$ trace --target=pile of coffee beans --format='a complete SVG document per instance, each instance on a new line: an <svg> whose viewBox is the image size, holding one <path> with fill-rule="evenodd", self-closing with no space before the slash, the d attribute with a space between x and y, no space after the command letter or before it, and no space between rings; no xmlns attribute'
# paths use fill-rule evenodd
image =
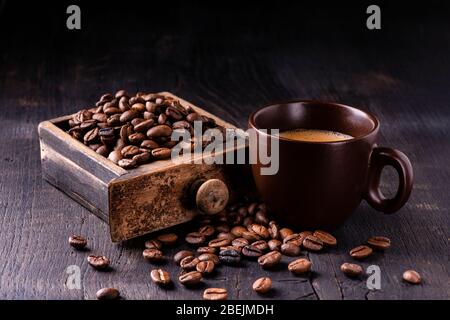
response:
<svg viewBox="0 0 450 320"><path fill-rule="evenodd" d="M193 122L201 122L203 132L208 129L215 128L224 131L223 127L217 124L214 119L198 113L189 106L183 106L177 99L159 94L138 92L134 97L130 95L124 90L120 90L113 94L109 93L103 94L93 108L83 109L77 112L69 121L69 128L68 133L74 138L82 142L90 148L125 169L131 169L143 164L158 160L170 158L171 150L179 141L171 141L171 136L174 130L181 131L187 130L192 138L190 148L195 149L196 144L201 144L203 149L209 142L200 137L193 137Z"/></svg>
<svg viewBox="0 0 450 320"><path fill-rule="evenodd" d="M312 253L336 247L338 242L335 237L327 232L320 230L295 232L287 227L280 227L278 223L272 219L263 203L247 201L229 206L225 211L212 216L200 215L191 223L192 229L186 231L184 235L178 235L174 233L163 233L144 243L143 258L150 263L155 264L155 268L150 271L150 280L161 288L167 287L175 281L187 288L197 287L205 278L214 277L216 268L223 266L240 266L244 260L257 262L262 269L269 270L274 269L279 266L283 255L293 259L288 263L287 270L296 275L306 275L314 268L307 255L302 255L303 250ZM372 255L374 251L387 250L390 246L390 239L380 236L375 236L368 239L366 244L357 246L349 252L349 256L356 260L362 260ZM171 257L174 264L180 267L180 272L175 276L157 265L162 261L170 258L165 255L165 248L174 247L181 244L180 238L184 238L184 243L191 248L180 250ZM350 278L361 278L364 272L361 265L351 262L346 262L341 265L341 272ZM203 298L209 300L220 300L227 299L228 293L225 288L207 288L203 293ZM265 294L271 290L272 284L270 277L256 279L251 288L258 294ZM87 258L90 265L97 270L103 270L109 267L110 263L109 259L104 256L89 255ZM102 299L113 299L121 296L115 288L103 288L97 292L97 298ZM422 281L420 275L414 270L406 270L402 277L407 283L418 284ZM71 236L68 243L77 249L84 249L88 242L81 236Z"/></svg>

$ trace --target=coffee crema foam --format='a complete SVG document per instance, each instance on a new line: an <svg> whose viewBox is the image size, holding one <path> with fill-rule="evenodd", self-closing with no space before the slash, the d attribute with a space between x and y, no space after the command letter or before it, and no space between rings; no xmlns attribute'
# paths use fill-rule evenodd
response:
<svg viewBox="0 0 450 320"><path fill-rule="evenodd" d="M323 130L313 129L303 129L299 128L299 129L288 130L286 131L280 132L277 136L288 139L293 140L311 142L327 142L344 141L349 140L355 138L349 135L334 131Z"/></svg>

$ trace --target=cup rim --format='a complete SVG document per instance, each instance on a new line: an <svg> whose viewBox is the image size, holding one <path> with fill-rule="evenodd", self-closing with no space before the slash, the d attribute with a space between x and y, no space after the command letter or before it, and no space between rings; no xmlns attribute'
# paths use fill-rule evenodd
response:
<svg viewBox="0 0 450 320"><path fill-rule="evenodd" d="M332 145L346 144L362 140L374 134L378 131L380 124L378 118L370 112L363 110L347 105L335 102L326 101L320 100L301 100L290 100L281 102L277 102L264 105L260 107L254 111L249 115L248 122L249 126L260 134L274 138L283 141L294 143L310 144L319 145L323 145L334 144ZM361 112L370 118L374 123L374 128L367 133L363 135L346 140L336 141L321 142L296 140L273 135L261 131L261 128L258 128L255 123L255 115L264 109L277 105L282 105L293 104L296 103L310 103L325 104L336 107L348 109L353 110L351 111Z"/></svg>

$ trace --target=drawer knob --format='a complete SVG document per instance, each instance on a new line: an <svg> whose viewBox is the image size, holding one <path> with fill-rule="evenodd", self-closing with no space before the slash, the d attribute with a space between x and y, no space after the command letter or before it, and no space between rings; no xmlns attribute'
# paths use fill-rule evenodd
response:
<svg viewBox="0 0 450 320"><path fill-rule="evenodd" d="M222 180L218 179L211 179L207 180L199 181L201 184L196 193L195 200L198 209L202 212L211 215L216 214L224 210L228 202L229 198L229 191L227 186Z"/></svg>

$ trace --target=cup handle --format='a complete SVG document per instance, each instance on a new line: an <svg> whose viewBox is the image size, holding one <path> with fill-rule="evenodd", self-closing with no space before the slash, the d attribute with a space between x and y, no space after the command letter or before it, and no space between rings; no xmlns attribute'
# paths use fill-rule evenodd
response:
<svg viewBox="0 0 450 320"><path fill-rule="evenodd" d="M403 153L395 149L380 147L375 147L371 155L367 185L367 190L365 196L366 201L376 210L386 213L393 213L397 211L405 204L409 197L412 189L413 181L413 171L411 163L407 156ZM383 168L388 165L392 166L397 171L399 178L399 186L396 195L391 199L385 198L380 189L380 179Z"/></svg>

